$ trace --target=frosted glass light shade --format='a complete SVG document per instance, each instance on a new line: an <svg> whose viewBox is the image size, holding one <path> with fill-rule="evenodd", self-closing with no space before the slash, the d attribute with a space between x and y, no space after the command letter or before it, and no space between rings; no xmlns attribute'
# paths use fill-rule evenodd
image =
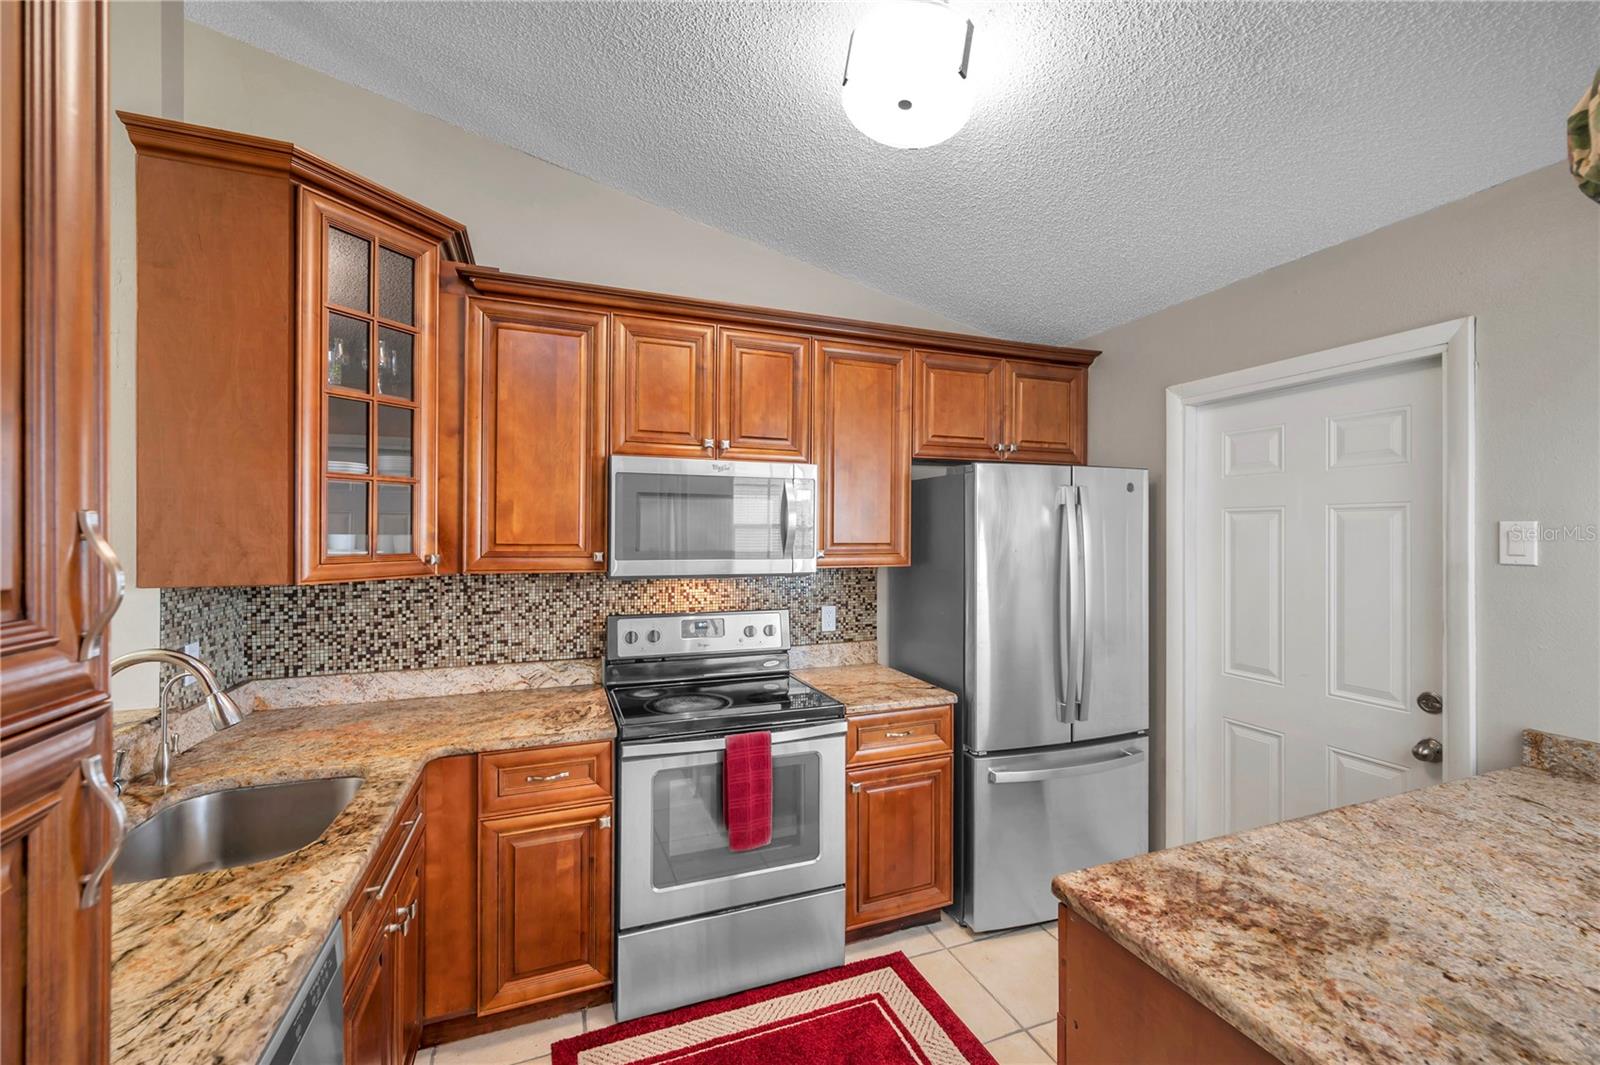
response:
<svg viewBox="0 0 1600 1065"><path fill-rule="evenodd" d="M966 73L973 28L971 22L941 3L930 0L893 0L869 11L856 26L851 39L841 96L846 114L865 135L895 148L928 147L948 139L961 129L972 112L972 88Z"/></svg>

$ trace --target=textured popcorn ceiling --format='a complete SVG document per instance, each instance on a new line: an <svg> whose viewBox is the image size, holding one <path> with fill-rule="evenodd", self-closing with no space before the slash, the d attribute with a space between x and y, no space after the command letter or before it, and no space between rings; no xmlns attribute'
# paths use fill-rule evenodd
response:
<svg viewBox="0 0 1600 1065"><path fill-rule="evenodd" d="M973 121L949 143L920 151L897 151L867 141L844 117L837 94L849 32L862 5L770 3L258 3L189 1L186 16L202 24L704 222L1001 335L1067 343L1562 159L1565 119L1600 59L1600 4L1469 3L959 4L977 23L972 62L978 97Z"/></svg>

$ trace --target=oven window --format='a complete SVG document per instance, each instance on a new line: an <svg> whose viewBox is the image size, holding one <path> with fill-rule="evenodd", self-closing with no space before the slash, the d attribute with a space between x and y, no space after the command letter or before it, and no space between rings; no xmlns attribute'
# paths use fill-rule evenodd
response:
<svg viewBox="0 0 1600 1065"><path fill-rule="evenodd" d="M617 508L616 533L612 549L621 560L671 560L780 559L786 557L784 546L783 482L760 477L755 478L630 472L619 475L613 506Z"/></svg>
<svg viewBox="0 0 1600 1065"><path fill-rule="evenodd" d="M815 752L773 757L773 840L765 847L735 853L729 850L723 810L723 774L720 754L714 763L660 770L653 775L651 804L653 823L652 884L662 889L814 860L820 854L820 756Z"/></svg>

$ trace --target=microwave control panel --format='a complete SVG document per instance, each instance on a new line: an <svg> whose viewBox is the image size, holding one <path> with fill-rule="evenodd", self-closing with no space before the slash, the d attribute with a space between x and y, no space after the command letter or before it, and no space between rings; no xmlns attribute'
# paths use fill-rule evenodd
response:
<svg viewBox="0 0 1600 1065"><path fill-rule="evenodd" d="M786 610L669 615L611 616L607 622L607 657L613 659L662 657L787 650L789 646L789 618Z"/></svg>

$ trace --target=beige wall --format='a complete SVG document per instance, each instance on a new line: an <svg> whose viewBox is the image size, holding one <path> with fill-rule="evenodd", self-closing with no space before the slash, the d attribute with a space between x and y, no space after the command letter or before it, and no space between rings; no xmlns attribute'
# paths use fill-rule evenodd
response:
<svg viewBox="0 0 1600 1065"><path fill-rule="evenodd" d="M1164 702L1164 390L1171 385L1469 315L1477 318L1478 683L1480 768L1487 770L1515 763L1519 729L1528 726L1600 740L1600 544L1591 539L1544 543L1538 568L1500 567L1494 550L1498 519L1539 519L1546 527L1600 523L1600 207L1584 199L1562 167L1552 166L1087 339L1082 343L1105 351L1090 373L1090 456L1098 464L1146 467L1153 471L1154 515L1156 706Z"/></svg>
<svg viewBox="0 0 1600 1065"><path fill-rule="evenodd" d="M477 261L509 271L965 332L974 330L913 304L717 230L180 19L180 4L129 2L111 6L112 106L289 140L461 221L470 231ZM134 566L134 341L135 319L133 153L120 126L114 126L112 169L113 344L112 487L108 521L114 543ZM156 594L134 589L112 628L112 651L116 653L156 643L159 635ZM153 705L155 670L135 670L118 678L113 694L120 706Z"/></svg>

